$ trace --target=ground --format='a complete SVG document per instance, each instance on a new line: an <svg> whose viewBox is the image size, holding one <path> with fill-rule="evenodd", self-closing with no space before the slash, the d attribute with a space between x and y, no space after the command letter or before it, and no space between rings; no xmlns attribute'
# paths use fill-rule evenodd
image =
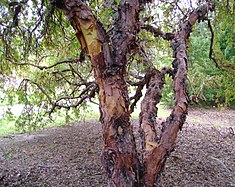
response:
<svg viewBox="0 0 235 187"><path fill-rule="evenodd" d="M74 124L62 127L52 128L29 134L14 135L0 138L0 187L43 187L102 187L106 186L106 178L100 162L100 154L102 147L101 125L96 122L86 122L78 124ZM205 187L215 186L222 187L235 187L235 111L231 110L219 111L215 109L205 109L191 108L186 122L183 129L179 135L175 150L167 161L165 169L161 180L163 186L171 187ZM136 131L138 122L134 121L133 123Z"/></svg>

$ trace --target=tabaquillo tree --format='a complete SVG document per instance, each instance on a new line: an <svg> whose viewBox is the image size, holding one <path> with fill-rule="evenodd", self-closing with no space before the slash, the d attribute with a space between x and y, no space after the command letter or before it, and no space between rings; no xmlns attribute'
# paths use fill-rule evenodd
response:
<svg viewBox="0 0 235 187"><path fill-rule="evenodd" d="M198 22L208 20L208 13L214 10L214 4L209 1L204 2L180 1L123 0L115 1L52 0L48 3L46 0L36 1L25 0L18 2L3 1L1 10L2 14L1 23L1 72L7 74L18 72L18 77L24 77L20 86L24 90L30 82L33 87L27 92L29 100L34 87L38 98L42 98L39 103L41 108L46 110L50 115L55 109L76 107L98 94L100 113L100 121L102 125L104 143L102 153L102 160L103 166L107 173L109 186L144 186L148 187L160 185L160 176L167 158L174 148L178 132L182 127L186 119L189 100L186 83L188 66L187 43L193 26ZM149 57L148 42L140 39L144 32L149 33L149 37L160 38L170 42L173 53L172 67L166 67L159 70ZM157 105L161 100L166 73L172 77L175 97L172 111L169 117L163 122L157 122ZM134 109L136 104L142 96L142 91L145 86L147 90L141 102L141 111L139 115L139 123L142 148L138 153L133 131L133 127L130 121L130 116ZM136 93L130 98L128 89L131 85L136 87ZM142 72L141 76L131 71L134 63L136 69ZM37 73L34 78L30 68L35 68L42 73ZM88 68L83 65L89 63L91 64L94 79ZM66 59L66 55L71 55L69 60L64 60L50 63L59 58ZM78 39L80 47L76 46L73 35ZM161 31L159 23L161 19L164 24ZM144 71L140 61L145 65ZM15 65L13 71L10 65ZM188 4L187 9L182 6ZM51 77L44 81L46 76ZM23 99L19 96L19 100Z"/></svg>

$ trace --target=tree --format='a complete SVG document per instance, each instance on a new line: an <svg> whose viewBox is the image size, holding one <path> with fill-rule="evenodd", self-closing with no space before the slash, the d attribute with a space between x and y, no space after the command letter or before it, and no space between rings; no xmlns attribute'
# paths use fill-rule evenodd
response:
<svg viewBox="0 0 235 187"><path fill-rule="evenodd" d="M186 84L188 59L187 54L187 44L189 36L195 23L207 19L208 12L214 10L214 5L208 1L197 9L187 12L181 20L177 19L179 28L174 33L166 32L147 24L151 16L142 17L141 13L145 8L146 4L152 4L152 0L127 0L102 2L104 7L113 14L112 25L107 25L99 20L92 8L96 9L98 2L87 2L79 0L54 0L50 2L53 8L47 13L43 12L44 2L28 5L30 9L35 6L39 16L32 16L32 22L27 22L29 28L27 33L27 26L19 30L30 42L23 46L19 37L7 38L18 31L20 22L25 23L20 16L22 7L27 6L27 1L13 2L8 5L13 9L13 18L7 21L11 23L3 23L2 42L4 46L3 53L5 63L10 62L18 66L26 65L35 67L43 71L37 79L43 78L48 72L44 72L62 64L63 68L58 71L50 71L56 78L62 79L69 87L73 86L73 92L68 96L60 96L59 100L55 98L57 93L49 95L48 82L38 82L25 78L23 82L26 86L28 82L36 86L38 94L42 94L43 101L52 105L50 113L56 108L66 108L77 107L87 99L94 97L97 91L99 96L100 118L103 128L104 147L102 151L102 162L107 173L109 186L144 186L148 187L160 185L160 175L169 154L173 151L178 132L182 127L186 118L189 100ZM51 46L42 37L48 38L52 43L61 48L54 40L59 36L56 24L54 28L47 27L51 24L50 17L54 12L56 8L61 9L74 30L81 47L80 57L72 60L64 60L48 66L26 62L17 62L24 59L39 58L38 54L44 46ZM148 58L144 48L138 44L137 37L141 30L147 31L170 42L173 53L172 69L167 67L159 71ZM162 124L157 124L157 104L161 101L163 87L165 83L164 78L166 74L172 75L175 97L173 110L168 118ZM137 152L132 126L130 120L130 115L142 94L142 90L145 85L147 90L141 103L140 124L140 130L142 141L142 149L140 158ZM147 68L144 76L133 75L127 71L130 61L138 54L138 60L142 57ZM167 10L163 14L168 14L168 18L179 16L179 12L184 13L177 1L158 1ZM76 65L84 63L84 59L91 62L95 80L88 82L80 73ZM132 104L128 95L128 85L137 86L136 93L132 98ZM12 40L21 44L21 49L13 47ZM51 37L49 30L58 33ZM134 80L141 80L134 82L127 77L132 75ZM68 26L66 26L67 32L72 33ZM27 52L32 49L33 57ZM83 86L84 90L80 91L76 89ZM58 18L64 20L60 13ZM1 67L6 69L6 63ZM76 99L75 104L70 101ZM42 19L46 24L42 25ZM173 11L172 7L178 10ZM68 77L67 72L71 73Z"/></svg>

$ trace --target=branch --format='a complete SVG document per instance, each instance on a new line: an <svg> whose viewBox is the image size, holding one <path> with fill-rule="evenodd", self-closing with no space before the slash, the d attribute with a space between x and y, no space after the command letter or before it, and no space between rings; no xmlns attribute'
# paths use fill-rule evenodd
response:
<svg viewBox="0 0 235 187"><path fill-rule="evenodd" d="M75 31L77 39L78 39L81 45L82 51L87 54L91 61L93 66L93 69L97 69L96 76L103 77L107 70L107 68L113 61L110 48L110 42L105 30L103 26L93 14L91 9L81 0L51 0L51 4L62 10L68 20L72 26ZM97 68L97 61L99 61L99 64Z"/></svg>
<svg viewBox="0 0 235 187"><path fill-rule="evenodd" d="M156 28L150 25L145 25L141 26L141 29L145 29L145 30L150 32L153 33L155 37L160 37L164 39L164 40L168 40L169 41L173 39L174 38L174 34L172 33L166 33L162 32L159 28Z"/></svg>
<svg viewBox="0 0 235 187"><path fill-rule="evenodd" d="M126 65L126 55L128 51L129 51L131 47L129 46L133 45L136 35L139 29L137 24L138 20L138 13L140 9L139 1L137 0L123 0L119 3L118 12L118 17L115 23L114 22L114 27L111 39L112 44L113 56L114 60L113 64L114 66L123 67Z"/></svg>
<svg viewBox="0 0 235 187"><path fill-rule="evenodd" d="M163 125L162 132L160 136L159 144L153 146L149 153L145 156L145 168L146 173L144 177L144 182L146 186L154 186L155 182L159 182L159 174L162 170L164 166L167 157L174 148L174 147L178 132L182 127L183 123L185 122L188 108L188 104L189 100L186 87L187 71L188 58L187 57L187 41L192 30L192 26L197 22L195 21L201 21L205 20L207 13L214 10L214 5L209 2L198 9L192 12L187 20L180 25L178 31L175 35L175 38L171 41L171 46L174 52L173 70L174 86L175 98L175 102L173 110Z"/></svg>
<svg viewBox="0 0 235 187"><path fill-rule="evenodd" d="M138 86L136 90L136 92L134 96L129 99L132 100L134 99L133 103L130 106L130 115L134 110L134 108L139 100L142 96L142 91L145 85L147 85L149 82L151 77L153 76L154 72L155 71L151 70L147 72L144 78L142 78L142 80L137 83L136 82L136 86Z"/></svg>
<svg viewBox="0 0 235 187"><path fill-rule="evenodd" d="M48 101L52 104L53 102L52 98L48 95L50 94L47 94L47 93L38 83L26 78L27 79L23 79L22 83L20 84L21 86L23 82L27 82L25 83L29 82L37 86L43 94L47 97Z"/></svg>
<svg viewBox="0 0 235 187"><path fill-rule="evenodd" d="M62 64L73 63L77 63L78 61L78 59L65 60L61 61L58 62L52 65L48 66L41 66L28 62L23 63L19 63L15 62L8 58L6 60L10 61L11 63L16 65L23 66L30 66L35 67L41 70L46 69L50 69L58 65Z"/></svg>
<svg viewBox="0 0 235 187"><path fill-rule="evenodd" d="M20 66L31 66L37 68L41 70L47 69L51 69L59 65L64 64L68 64L70 68L71 69L67 69L52 71L49 72L53 74L58 74L67 82L71 85L77 85L77 83L75 84L68 80L63 74L65 72L71 72L73 76L77 75L82 82L86 82L82 76L81 76L79 72L72 67L71 63L76 64L79 62L82 62L84 59L84 54L82 51L80 54L80 58L71 59L60 61L52 65L48 66L42 66L31 63L30 62L20 63L15 62L10 59L6 59L10 62L15 65Z"/></svg>
<svg viewBox="0 0 235 187"><path fill-rule="evenodd" d="M24 1L16 2L10 2L9 4L9 8L14 8L13 19L12 25L10 25L10 28L15 27L19 26L18 25L19 19L19 14L21 13L22 7L23 5L27 3L28 0Z"/></svg>
<svg viewBox="0 0 235 187"><path fill-rule="evenodd" d="M132 72L129 72L127 73L136 79L142 80L143 78L143 77L137 74Z"/></svg>
<svg viewBox="0 0 235 187"><path fill-rule="evenodd" d="M138 52L140 56L140 57L144 57L145 61L145 62L149 67L150 69L154 69L154 65L150 59L149 58L144 49L146 46L144 47L140 45L138 45L138 50L139 48Z"/></svg>
<svg viewBox="0 0 235 187"><path fill-rule="evenodd" d="M37 87L47 98L49 102L52 106L51 110L47 113L49 113L49 116L54 112L55 108L64 108L68 109L77 107L83 103L86 99L90 99L96 96L95 95L95 94L98 90L98 86L95 82L91 82L84 84L87 87L77 96L63 96L55 100L53 100L50 96L40 84L36 82L29 79L23 79L22 83L25 82L29 82ZM69 103L64 104L60 102L62 101L66 101L75 100L76 98L77 102L68 104Z"/></svg>
<svg viewBox="0 0 235 187"><path fill-rule="evenodd" d="M208 20L208 26L211 33L211 38L210 42L211 40L210 45L209 58L213 60L217 68L219 68L219 66L216 59L213 55L213 48L214 38L214 34L212 26L210 21L208 18L207 22Z"/></svg>
<svg viewBox="0 0 235 187"><path fill-rule="evenodd" d="M181 8L178 4L177 2L174 2L176 6L180 11L182 14L183 16L184 14L184 18L186 16L182 9Z"/></svg>
<svg viewBox="0 0 235 187"><path fill-rule="evenodd" d="M141 103L141 112L139 116L140 129L142 138L142 151L146 153L151 150L158 145L158 143L157 132L155 128L156 124L156 120L158 108L156 106L160 101L162 97L163 85L164 87L165 81L165 74L169 74L172 75L172 69L170 68L163 68L161 71L154 69L151 72L147 85L147 90L145 95ZM145 154L144 157L146 156Z"/></svg>

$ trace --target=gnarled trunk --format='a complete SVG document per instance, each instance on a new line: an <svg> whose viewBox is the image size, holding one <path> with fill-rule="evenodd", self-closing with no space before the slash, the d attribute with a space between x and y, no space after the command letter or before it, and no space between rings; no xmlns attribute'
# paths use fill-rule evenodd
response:
<svg viewBox="0 0 235 187"><path fill-rule="evenodd" d="M99 91L100 111L101 115L100 120L103 126L103 131L104 147L102 153L102 160L104 167L107 172L109 181L109 186L137 186L139 181L138 178L139 164L133 132L130 122L130 114L128 110L129 104L129 99L127 91L127 85L124 80L126 57L121 53L126 53L128 41L121 42L123 37L130 37L128 36L123 36L119 35L119 39L115 34L113 41L119 45L120 49L113 50L106 40L105 32L100 23L93 17L91 10L78 0L71 0L65 2L62 8L63 12L70 22L76 32L76 35L83 48L90 58L93 68L96 81L99 87ZM135 15L126 15L126 17L119 19L126 19ZM123 4L124 8L127 6L133 8L133 1L131 6ZM134 30L134 25L133 27L129 32ZM131 21L128 25L132 25ZM122 34L126 35L128 32L127 32Z"/></svg>
<svg viewBox="0 0 235 187"><path fill-rule="evenodd" d="M176 138L179 130L182 126L186 118L188 105L188 99L186 87L187 65L186 43L192 27L197 20L201 20L212 7L209 3L192 13L188 19L180 27L178 32L165 38L172 41L171 45L174 52L173 73L168 69L163 69L161 72L153 68L148 84L148 89L141 106L140 123L142 130L144 159L142 163L140 162L137 154L133 131L130 121L129 100L127 89L127 85L124 78L126 65L126 55L131 49L134 40L139 30L138 19L138 14L143 4L143 0L121 0L118 11L119 16L114 25L113 35L109 39L101 25L92 14L91 10L80 0L55 0L54 2L57 7L62 9L65 15L70 22L83 49L89 57L92 63L95 78L99 88L100 111L101 115L100 120L103 126L103 131L104 147L102 153L102 160L104 167L108 174L109 186L124 187L144 186L149 187L158 185L159 181L159 177L167 157L174 148ZM155 126L157 114L156 104L160 102L164 80L164 73L170 73L173 77L175 97L175 105L171 114L162 125L162 129L158 135Z"/></svg>

